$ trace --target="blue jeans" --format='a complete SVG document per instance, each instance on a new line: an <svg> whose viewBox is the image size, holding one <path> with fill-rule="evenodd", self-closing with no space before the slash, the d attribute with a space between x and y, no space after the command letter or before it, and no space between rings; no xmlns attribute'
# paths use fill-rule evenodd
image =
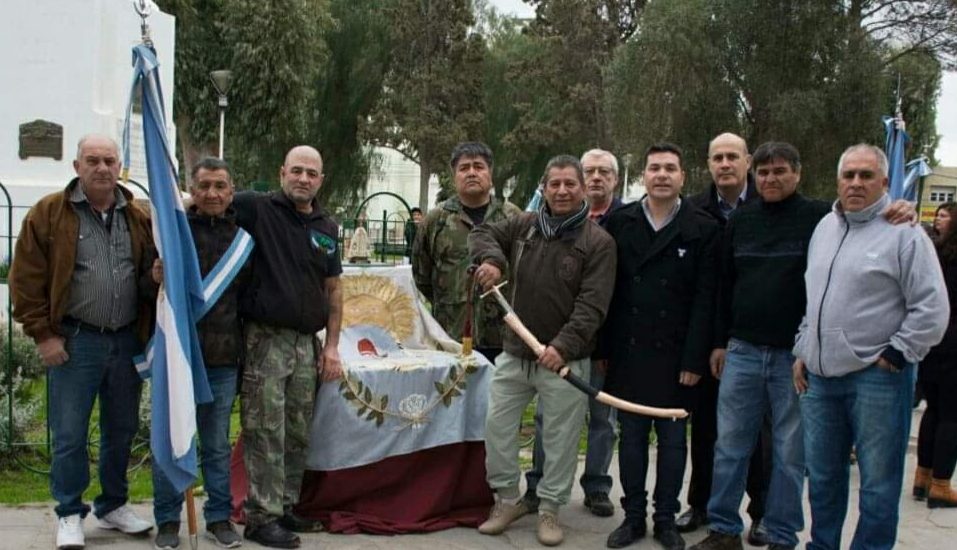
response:
<svg viewBox="0 0 957 550"><path fill-rule="evenodd" d="M49 486L53 497L58 503L55 509L58 518L78 514L85 518L91 508L83 503L82 495L89 485L88 429L94 401L99 395L99 449L98 474L102 490L93 502L96 517L102 517L125 504L128 498L127 468L133 439L138 429L138 416L142 382L134 367L132 358L141 347L130 327L113 334L93 332L65 325L65 349L70 358L65 363L48 369L49 401L49 425L52 432L53 453Z"/></svg>
<svg viewBox="0 0 957 550"><path fill-rule="evenodd" d="M200 462L203 474L204 486L208 498L204 506L204 516L207 524L228 520L232 507L230 485L230 463L231 447L229 439L230 415L237 390L238 367L213 367L206 370L213 397L213 402L198 405L196 413L197 428L199 439ZM176 492L160 468L154 467L153 472L154 498L154 517L157 525L180 521L184 494Z"/></svg>
<svg viewBox="0 0 957 550"><path fill-rule="evenodd" d="M613 481L608 473L614 449L616 410L593 399L588 400L588 426L585 468L579 482L585 494L589 495L597 492L610 493ZM541 442L541 433L542 427L541 410L540 405L535 414L535 438L533 450L533 462L532 469L525 473L528 491L533 494L542 475L542 469L544 462L544 453ZM590 384L597 389L602 389L604 383L605 375L596 369L592 361L590 376Z"/></svg>
<svg viewBox="0 0 957 550"><path fill-rule="evenodd" d="M647 514L647 493L645 485L649 462L648 453L650 431L654 424L658 449L653 521L657 528L672 526L680 506L678 498L681 488L685 468L687 447L686 438L687 420L657 419L645 416L622 412L618 415L621 426L621 440L619 448L620 477L624 492L621 502L627 519L643 522Z"/></svg>
<svg viewBox="0 0 957 550"><path fill-rule="evenodd" d="M849 460L852 444L856 450L861 481L859 501L859 518L851 546L852 550L891 549L896 540L905 456L909 437L912 403L916 368L909 364L897 374L874 366L836 378L825 378L809 374L809 389L800 400L805 429L805 444L809 474L809 497L812 521L810 549L838 549L847 508L849 483Z"/></svg>
<svg viewBox="0 0 957 550"><path fill-rule="evenodd" d="M714 473L708 509L711 530L737 536L744 530L739 510L746 483L749 463L767 411L771 411L772 463L764 520L771 543L796 546L798 542L796 533L803 529L802 495L804 476L804 443L799 402L793 386L792 373L793 355L786 349L755 345L733 338L728 343L725 366L719 386L718 411L718 437L715 449Z"/></svg>

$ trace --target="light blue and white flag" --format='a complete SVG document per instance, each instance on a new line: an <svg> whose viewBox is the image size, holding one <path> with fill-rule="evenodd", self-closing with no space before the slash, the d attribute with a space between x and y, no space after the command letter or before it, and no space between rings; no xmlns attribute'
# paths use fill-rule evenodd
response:
<svg viewBox="0 0 957 550"><path fill-rule="evenodd" d="M903 189L903 198L912 202L917 201L919 190L919 183L920 179L934 173L927 161L927 158L922 156L912 160L907 163L905 169L905 175Z"/></svg>
<svg viewBox="0 0 957 550"><path fill-rule="evenodd" d="M141 91L145 156L149 180L154 240L164 265L164 284L157 300L156 330L153 337L151 394L152 406L151 448L155 466L160 467L177 491L183 492L198 477L195 441L196 427L196 404L212 401L195 325L197 315L205 302L198 259L179 191L175 157L167 139L164 105L156 54L149 46L139 45L133 48L134 69L131 104L137 91ZM129 113L124 138L124 150L128 150L129 134Z"/></svg>
<svg viewBox="0 0 957 550"><path fill-rule="evenodd" d="M889 160L888 173L888 193L892 199L899 199L904 198L905 160L906 148L910 141L909 136L898 122L899 118L884 116L883 121L885 132L885 146L884 151Z"/></svg>

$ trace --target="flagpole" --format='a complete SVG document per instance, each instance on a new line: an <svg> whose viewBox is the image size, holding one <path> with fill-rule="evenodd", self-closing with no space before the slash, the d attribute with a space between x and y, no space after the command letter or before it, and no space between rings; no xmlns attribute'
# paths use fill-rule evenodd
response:
<svg viewBox="0 0 957 550"><path fill-rule="evenodd" d="M187 513L187 518L190 546L192 550L196 550L198 546L197 523L195 504L193 496L193 487L191 486L186 489L185 498Z"/></svg>
<svg viewBox="0 0 957 550"><path fill-rule="evenodd" d="M184 499L186 504L189 541L192 550L197 550L198 546L197 524L196 515L195 504L193 496L193 488L191 484L185 491ZM141 32L143 44L153 50L153 44L147 19L151 15L152 7L150 0L132 0L133 7L141 19ZM152 467L159 467L155 463Z"/></svg>

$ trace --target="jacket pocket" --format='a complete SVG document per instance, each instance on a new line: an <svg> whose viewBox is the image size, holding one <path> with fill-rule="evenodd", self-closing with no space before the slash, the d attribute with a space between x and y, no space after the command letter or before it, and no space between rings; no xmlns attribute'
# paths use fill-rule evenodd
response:
<svg viewBox="0 0 957 550"><path fill-rule="evenodd" d="M821 331L821 347L820 351L821 363L820 367L823 373L839 371L844 372L861 368L870 364L858 356L848 341L845 333L841 328Z"/></svg>

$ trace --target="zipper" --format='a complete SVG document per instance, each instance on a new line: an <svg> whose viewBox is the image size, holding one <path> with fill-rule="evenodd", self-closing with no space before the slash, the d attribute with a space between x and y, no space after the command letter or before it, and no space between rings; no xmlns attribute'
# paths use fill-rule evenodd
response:
<svg viewBox="0 0 957 550"><path fill-rule="evenodd" d="M515 308L517 300L519 296L518 291L518 270L524 252L525 246L535 233L536 231L534 224L533 224L526 233L524 240L519 240L516 242L517 248L515 255L515 259L510 273L513 282L512 291L513 298L512 303L512 307Z"/></svg>
<svg viewBox="0 0 957 550"><path fill-rule="evenodd" d="M823 315L824 302L825 302L837 257L849 233L850 225L845 222L846 227L838 246L834 253L829 268L824 290L819 306L819 310L817 330L818 342L819 365L821 370L821 375L824 375L822 335L821 326L821 322Z"/></svg>

